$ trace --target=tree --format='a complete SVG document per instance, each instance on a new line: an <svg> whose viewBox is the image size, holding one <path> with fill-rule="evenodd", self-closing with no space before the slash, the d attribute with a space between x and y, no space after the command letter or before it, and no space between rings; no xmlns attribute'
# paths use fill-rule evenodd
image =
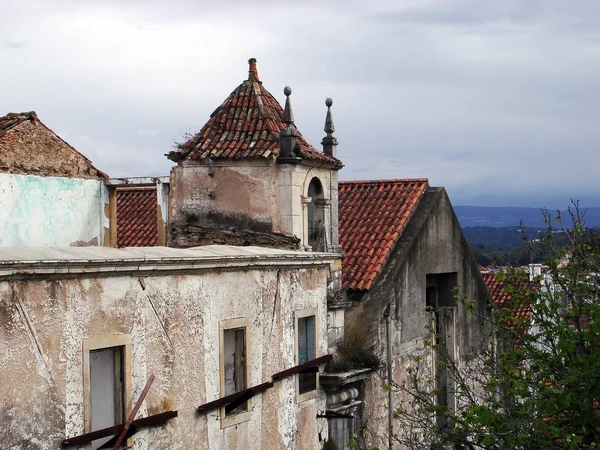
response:
<svg viewBox="0 0 600 450"><path fill-rule="evenodd" d="M411 449L563 449L600 448L600 236L584 228L584 215L574 201L566 221L561 215L553 219L547 210L543 211L546 228L540 240L526 242L531 252L544 256L544 271L533 276L524 269L510 268L496 275L504 287L506 301L492 305L484 318L490 326L490 339L488 348L467 364L447 357L437 357L436 364L448 381L444 385L454 394L455 402L441 402L434 376L418 358L408 370L405 383L389 385L401 400L395 413L394 440ZM477 313L473 301L456 294L472 315ZM425 344L439 352L439 337L431 330L432 339ZM556 247L557 235L567 236L568 245L561 248Z"/></svg>

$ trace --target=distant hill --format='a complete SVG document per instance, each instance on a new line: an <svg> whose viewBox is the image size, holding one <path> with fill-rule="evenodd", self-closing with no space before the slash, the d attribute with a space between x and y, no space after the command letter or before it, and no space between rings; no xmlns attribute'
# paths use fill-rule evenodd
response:
<svg viewBox="0 0 600 450"><path fill-rule="evenodd" d="M471 206L455 206L454 210L462 227L512 227L516 229L522 219L527 228L544 228L544 224L540 208L526 207L493 207ZM589 207L585 215L585 226L590 228L595 227L600 227L600 207ZM550 210L555 216L557 210ZM563 216L569 213L562 211Z"/></svg>

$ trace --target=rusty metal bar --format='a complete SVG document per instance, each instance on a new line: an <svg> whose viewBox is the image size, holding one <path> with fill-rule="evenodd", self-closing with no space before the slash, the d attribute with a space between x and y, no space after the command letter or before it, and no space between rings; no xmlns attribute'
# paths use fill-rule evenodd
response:
<svg viewBox="0 0 600 450"><path fill-rule="evenodd" d="M267 382L248 389L235 393L207 403L198 407L196 412L201 413L213 410L227 405L238 400L243 397L250 393L252 394L249 398L261 392L265 391L273 386L273 382Z"/></svg>
<svg viewBox="0 0 600 450"><path fill-rule="evenodd" d="M331 354L327 354L304 363L285 370L277 373L272 376L272 379L275 381L297 373L306 373L311 372L306 369L308 369L323 364L331 360L333 356ZM306 370L308 372L302 372Z"/></svg>
<svg viewBox="0 0 600 450"><path fill-rule="evenodd" d="M84 445L101 438L119 434L124 427L125 424L115 425L115 426L102 429L65 439L61 442L63 446L77 446ZM167 411L162 413L157 414L136 420L131 424L137 428L137 429L159 425L164 423L173 418L178 416L178 411Z"/></svg>
<svg viewBox="0 0 600 450"><path fill-rule="evenodd" d="M338 413L334 411L326 411L326 413L324 414L317 414L316 418L337 419L352 419L355 417L354 416L350 414L346 414Z"/></svg>
<svg viewBox="0 0 600 450"><path fill-rule="evenodd" d="M151 375L138 399L127 420L123 429L119 435L115 444L112 450L118 450L127 433L127 431L131 425L145 398L156 376Z"/></svg>

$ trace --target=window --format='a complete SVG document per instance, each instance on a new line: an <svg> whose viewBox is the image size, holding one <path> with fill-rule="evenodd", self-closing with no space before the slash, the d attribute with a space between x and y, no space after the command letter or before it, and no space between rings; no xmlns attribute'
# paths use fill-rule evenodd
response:
<svg viewBox="0 0 600 450"><path fill-rule="evenodd" d="M248 319L234 319L221 322L220 326L221 330L220 337L221 361L220 373L221 377L221 396L224 397L244 390L249 387L248 360L247 356L248 342L247 330L248 324ZM234 402L221 409L222 427L233 425L249 419L247 414L250 409L250 400L246 400L241 403Z"/></svg>
<svg viewBox="0 0 600 450"><path fill-rule="evenodd" d="M130 338L127 334L108 338L84 340L84 357L85 425L86 433L124 423L126 419L127 407L127 401L129 397L129 382L130 366L128 362ZM92 442L91 449L97 449L111 438L103 438Z"/></svg>
<svg viewBox="0 0 600 450"><path fill-rule="evenodd" d="M448 372L447 367L455 358L455 310L456 302L454 290L457 285L457 273L447 273L445 274L428 274L426 278L426 297L425 302L430 311L432 321L431 328L435 344L433 356L435 362L434 367L434 379L436 391L436 401L442 408L438 410L436 419L438 428L443 429L450 427L448 416L444 411L454 412L456 407L455 388L455 383Z"/></svg>
<svg viewBox="0 0 600 450"><path fill-rule="evenodd" d="M296 320L297 364L299 365L316 358L316 308L296 312ZM318 372L311 372L307 373L298 373L298 392L300 396L300 401L314 397L318 386Z"/></svg>
<svg viewBox="0 0 600 450"><path fill-rule="evenodd" d="M324 193L322 185L319 179L315 177L311 181L309 185L307 195L310 200L307 206L307 244L312 247L314 251L326 251L326 242L324 218Z"/></svg>

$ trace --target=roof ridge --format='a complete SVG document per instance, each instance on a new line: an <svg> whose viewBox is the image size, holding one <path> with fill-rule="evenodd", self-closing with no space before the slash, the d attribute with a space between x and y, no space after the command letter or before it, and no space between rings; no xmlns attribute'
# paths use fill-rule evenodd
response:
<svg viewBox="0 0 600 450"><path fill-rule="evenodd" d="M417 182L424 182L429 184L428 178L394 178L392 179L365 180L340 180L338 184L349 184L347 185L354 184L358 185L365 184L382 184L387 183L389 184L394 183Z"/></svg>

